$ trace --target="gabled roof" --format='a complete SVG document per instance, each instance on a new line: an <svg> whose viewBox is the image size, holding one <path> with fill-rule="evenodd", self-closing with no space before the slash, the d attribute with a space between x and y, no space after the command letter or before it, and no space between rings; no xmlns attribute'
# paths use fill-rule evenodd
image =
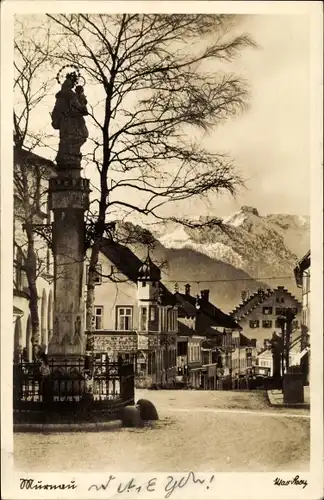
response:
<svg viewBox="0 0 324 500"><path fill-rule="evenodd" d="M196 307L196 303L197 299L189 294L183 294L179 292L175 292L176 301L180 306L179 315L181 312L187 316L196 317L203 314L207 316L214 326L216 326L230 329L241 330L241 327L229 315L225 313L215 306L208 301L200 301L199 303L200 307L198 312Z"/></svg>
<svg viewBox="0 0 324 500"><path fill-rule="evenodd" d="M22 310L15 306L13 306L13 315L16 316L20 317L24 315L24 312Z"/></svg>
<svg viewBox="0 0 324 500"><path fill-rule="evenodd" d="M21 149L14 146L14 162L18 164L22 161L26 162L30 166L48 167L54 174L56 171L56 167L54 163L50 160L25 149Z"/></svg>
<svg viewBox="0 0 324 500"><path fill-rule="evenodd" d="M311 263L311 251L309 250L299 261L295 267L294 270L295 279L297 284L297 286L301 287L302 285L302 278L303 272L307 270L310 267Z"/></svg>
<svg viewBox="0 0 324 500"><path fill-rule="evenodd" d="M125 275L129 280L135 283L137 282L138 271L142 263L140 259L127 247L116 242L103 238L100 250L107 258L117 269L120 273Z"/></svg>
<svg viewBox="0 0 324 500"><path fill-rule="evenodd" d="M180 336L190 336L199 335L196 331L195 329L189 327L180 321L178 321L178 332Z"/></svg>
<svg viewBox="0 0 324 500"><path fill-rule="evenodd" d="M107 258L117 270L120 273L127 277L126 278L134 283L137 283L140 270L143 266L143 262L127 247L116 242L104 238L101 245L100 252L107 257ZM165 306L169 305L174 306L176 303L175 299L172 293L160 282L159 285L159 296L160 304ZM158 268L150 259L151 270L153 269L158 270ZM158 275L153 274L157 279ZM159 279L155 280L159 282Z"/></svg>
<svg viewBox="0 0 324 500"><path fill-rule="evenodd" d="M275 289L261 290L257 291L237 306L230 314L234 318L239 321L250 314L254 309L266 301L270 297L274 295L278 292L284 292L285 295L289 296L294 299L301 309L302 305L298 300L298 299L291 294L284 286L279 286Z"/></svg>
<svg viewBox="0 0 324 500"><path fill-rule="evenodd" d="M205 349L218 349L221 347L217 338L210 338L203 340L202 344L202 348Z"/></svg>
<svg viewBox="0 0 324 500"><path fill-rule="evenodd" d="M142 263L138 271L138 279L143 281L147 280L148 281L160 281L161 277L161 272L159 268L152 261L149 255L147 257Z"/></svg>

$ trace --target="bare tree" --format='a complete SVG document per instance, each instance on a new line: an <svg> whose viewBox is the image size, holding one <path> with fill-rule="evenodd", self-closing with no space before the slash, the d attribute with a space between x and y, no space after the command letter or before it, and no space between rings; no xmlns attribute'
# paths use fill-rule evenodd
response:
<svg viewBox="0 0 324 500"><path fill-rule="evenodd" d="M239 35L231 32L232 17L213 15L159 15L151 14L97 15L78 14L74 15L48 15L49 21L55 21L59 36L64 36L64 41L56 55L58 59L78 66L87 78L87 84L98 97L98 102L93 104L90 114L92 119L90 136L93 146L90 159L98 169L100 181L87 285L86 328L90 331L93 311L96 267L107 216L112 217L116 211L133 212L162 218L160 210L164 204L225 191L234 194L241 180L236 174L231 160L225 153L210 151L203 144L203 138L214 126L244 110L248 102L248 89L241 79L227 71L225 63L230 61L245 48L255 46L253 41L247 34ZM189 217L185 222L191 224Z"/></svg>
<svg viewBox="0 0 324 500"><path fill-rule="evenodd" d="M16 229L14 233L14 244L16 248L18 258L13 262L18 272L24 272L27 279L32 334L33 356L40 341L37 283L38 276L47 271L46 244L42 246L35 232L35 225L42 223L47 216L44 200L45 189L44 183L52 169L52 163L34 154L33 150L38 146L46 143L48 138L42 129L37 130L37 123L35 119L38 105L47 95L54 80L41 81L39 76L48 69L50 62L50 32L39 29L31 32L26 36L23 23L17 20L15 26L14 63L14 108L13 115L14 137L14 206ZM43 50L41 55L35 47L35 39L41 42Z"/></svg>

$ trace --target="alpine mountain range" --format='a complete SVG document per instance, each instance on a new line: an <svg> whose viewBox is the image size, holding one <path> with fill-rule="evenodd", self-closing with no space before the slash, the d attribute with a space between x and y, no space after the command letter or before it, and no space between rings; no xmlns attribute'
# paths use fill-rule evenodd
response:
<svg viewBox="0 0 324 500"><path fill-rule="evenodd" d="M222 220L222 224L196 228L191 228L172 222L167 222L149 226L149 231L154 239L154 247L150 252L151 259L158 264L162 263L162 280L171 291L177 282L180 292L188 282L191 286L191 294L198 294L201 289L209 289L211 301L226 312L230 312L241 300L241 294L243 290L253 293L258 287L273 288L279 285L284 286L299 299L301 294L296 285L293 272L296 262L310 249L310 217L284 214L260 215L256 208L243 206L240 210ZM144 258L146 249L142 244L130 243L129 246L139 258ZM128 222L121 225L132 231L140 232L144 229ZM205 222L212 219L205 216L198 219Z"/></svg>

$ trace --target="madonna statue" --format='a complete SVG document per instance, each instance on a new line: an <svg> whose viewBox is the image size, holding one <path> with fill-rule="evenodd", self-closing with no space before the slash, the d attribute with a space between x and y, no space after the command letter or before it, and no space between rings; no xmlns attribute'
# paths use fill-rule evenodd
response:
<svg viewBox="0 0 324 500"><path fill-rule="evenodd" d="M85 121L84 116L88 115L87 106L87 100L84 94L83 86L79 85L75 87L76 79L76 73L69 73L66 77L62 85L61 89L56 95L56 102L51 116L52 120L52 125L55 130L59 130L59 135L60 139L58 153L56 159L58 167L80 167L81 159L81 147L86 141L88 137L88 132Z"/></svg>

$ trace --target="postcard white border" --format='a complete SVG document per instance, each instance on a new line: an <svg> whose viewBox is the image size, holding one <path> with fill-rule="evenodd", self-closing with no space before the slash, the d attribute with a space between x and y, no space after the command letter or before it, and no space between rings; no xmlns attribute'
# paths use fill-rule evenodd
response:
<svg viewBox="0 0 324 500"><path fill-rule="evenodd" d="M13 466L11 337L12 329L12 205L12 96L13 14L34 14L48 12L145 12L166 13L171 11L184 12L213 12L251 14L288 14L305 15L309 16L311 39L311 115L310 124L311 156L310 160L311 186L312 317L311 322L312 339L311 394L311 460L309 473L282 473L280 477L290 479L296 474L308 480L308 488L278 488L272 484L276 474L246 473L216 473L212 488L178 490L171 498L260 499L316 499L322 497L323 487L323 332L323 241L322 219L323 197L322 145L323 129L322 125L323 37L323 25L322 2L258 1L253 2L173 1L123 1L117 2L75 1L65 2L15 1L7 0L1 4L1 290L1 413L2 492L4 500L26 498L62 498L66 499L111 498L122 496L129 498L164 498L164 486L167 474L114 474L122 483L134 476L138 484L146 483L151 477L156 477L158 486L154 493L118 494L113 490L95 493L87 491L90 484L105 481L107 474L32 474L36 481L66 483L74 479L79 486L76 490L65 490L61 492L19 490L19 478L31 476L15 472ZM182 476L171 472L176 478ZM204 476L209 479L210 474Z"/></svg>

